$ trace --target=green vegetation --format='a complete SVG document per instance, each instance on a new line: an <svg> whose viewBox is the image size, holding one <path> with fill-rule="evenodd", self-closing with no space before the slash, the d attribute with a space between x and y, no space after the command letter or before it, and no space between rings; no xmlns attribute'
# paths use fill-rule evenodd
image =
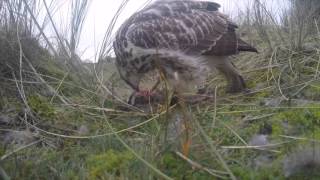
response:
<svg viewBox="0 0 320 180"><path fill-rule="evenodd" d="M29 96L28 101L30 107L35 113L41 117L41 119L46 120L54 120L56 115L56 113L54 107L51 107L53 106L49 104L48 100L42 97L38 96L31 96L33 95Z"/></svg>
<svg viewBox="0 0 320 180"><path fill-rule="evenodd" d="M134 161L134 157L131 153L127 152L116 152L112 150L110 150L105 153L96 155L91 155L87 160L87 164L89 171L89 176L90 180L92 178L96 179L98 178L102 178L106 176L106 173L113 174L117 174L115 175L120 176L122 171L128 168L128 164L130 164L130 161Z"/></svg>

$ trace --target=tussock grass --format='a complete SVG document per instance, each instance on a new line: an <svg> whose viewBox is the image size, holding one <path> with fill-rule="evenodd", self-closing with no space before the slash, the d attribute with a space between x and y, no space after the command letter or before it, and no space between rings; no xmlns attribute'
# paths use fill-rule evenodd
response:
<svg viewBox="0 0 320 180"><path fill-rule="evenodd" d="M165 105L153 107L152 114L126 104L126 98L130 93L130 89L122 82L114 69L112 54L112 34L117 19L129 1L124 0L109 26L97 57L98 63L83 63L77 54L77 49L87 14L91 1L72 1L70 5L71 15L69 33L62 33L54 20L56 2L19 0L0 1L0 140L0 177L4 179L86 179L90 178L103 179L276 179L285 179L288 173L283 168L291 152L297 153L297 147L305 146L315 148L320 138L319 120L320 116L320 91L319 74L320 60L319 47L315 44L320 38L318 8L308 12L309 6L317 7L317 1L309 1L305 4L297 0L277 14L269 8L265 1L254 0L249 3L242 19L235 19L240 25L239 31L251 42L259 48L260 54L241 54L235 58L235 64L241 69L251 92L244 94L225 94L226 83L220 75L214 74L209 78L207 84L213 91L208 100L195 104L179 104L169 107ZM268 136L268 144L253 144L253 137L260 134ZM49 38L44 29L49 25L53 27L55 38ZM186 141L186 132L190 141L188 157L183 154ZM44 12L45 18L40 22L40 12ZM303 19L312 16L312 20ZM294 177L295 172L289 172Z"/></svg>

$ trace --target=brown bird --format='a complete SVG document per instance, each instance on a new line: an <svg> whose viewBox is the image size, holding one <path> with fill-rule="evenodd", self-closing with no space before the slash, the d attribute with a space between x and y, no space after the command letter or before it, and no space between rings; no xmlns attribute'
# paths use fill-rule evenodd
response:
<svg viewBox="0 0 320 180"><path fill-rule="evenodd" d="M151 95L143 93L139 86L142 77L147 73L154 70L160 71L167 80L170 86L175 90L183 91L204 81L207 77L207 73L216 68L225 76L229 83L228 92L242 92L246 87L244 80L230 60L229 56L237 54L242 51L257 52L256 48L253 47L239 38L236 33L237 25L230 21L227 16L218 11L220 5L216 3L204 1L161 0L153 3L130 17L120 28L117 33L114 43L114 51L116 55L116 65L122 79L138 93L146 95Z"/></svg>

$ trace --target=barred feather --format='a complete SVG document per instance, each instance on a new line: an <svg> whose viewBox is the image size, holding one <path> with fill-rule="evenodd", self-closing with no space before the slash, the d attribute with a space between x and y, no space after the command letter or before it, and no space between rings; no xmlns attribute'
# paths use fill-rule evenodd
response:
<svg viewBox="0 0 320 180"><path fill-rule="evenodd" d="M227 56L236 54L240 51L253 51L254 48L240 40L237 36L235 30L238 27L233 23L224 15L218 11L220 5L216 3L204 1L190 1L175 0L171 1L157 1L129 18L121 27L117 33L114 48L117 59L117 66L121 75L125 81L135 89L139 89L139 80L143 74L156 68L157 65L164 69L169 77L173 77L172 73L179 72L183 77L192 74L192 78L196 79L204 75L198 72L204 72L206 62L202 61L200 56ZM188 80L189 76L182 79ZM190 60L195 62L190 63Z"/></svg>

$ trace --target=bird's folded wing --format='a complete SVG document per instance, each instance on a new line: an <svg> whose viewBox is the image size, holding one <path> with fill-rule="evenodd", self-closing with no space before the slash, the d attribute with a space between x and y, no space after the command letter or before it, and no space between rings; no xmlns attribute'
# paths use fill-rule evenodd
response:
<svg viewBox="0 0 320 180"><path fill-rule="evenodd" d="M129 42L136 47L147 49L164 49L182 52L191 55L229 55L237 53L237 39L235 32L236 25L229 21L229 19L218 11L219 5L215 3L209 2L179 1L174 1L172 2L168 2L156 3L141 11L130 19L128 20L130 25L123 27L122 31Z"/></svg>

